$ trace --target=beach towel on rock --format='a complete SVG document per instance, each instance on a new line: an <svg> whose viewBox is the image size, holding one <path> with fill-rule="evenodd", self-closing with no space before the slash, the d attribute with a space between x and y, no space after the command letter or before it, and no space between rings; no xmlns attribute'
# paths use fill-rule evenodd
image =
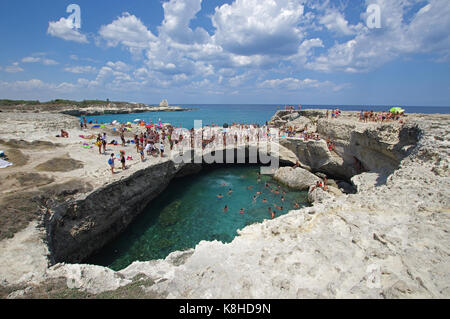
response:
<svg viewBox="0 0 450 319"><path fill-rule="evenodd" d="M13 165L13 164L4 160L1 160L0 158L0 169L2 168L6 168Z"/></svg>

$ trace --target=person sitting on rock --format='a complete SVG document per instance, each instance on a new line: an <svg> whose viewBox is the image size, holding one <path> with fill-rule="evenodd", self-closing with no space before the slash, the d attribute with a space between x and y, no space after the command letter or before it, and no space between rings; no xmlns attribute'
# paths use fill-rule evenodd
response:
<svg viewBox="0 0 450 319"><path fill-rule="evenodd" d="M62 129L61 130L61 137L64 138L69 138L69 133L66 131Z"/></svg>

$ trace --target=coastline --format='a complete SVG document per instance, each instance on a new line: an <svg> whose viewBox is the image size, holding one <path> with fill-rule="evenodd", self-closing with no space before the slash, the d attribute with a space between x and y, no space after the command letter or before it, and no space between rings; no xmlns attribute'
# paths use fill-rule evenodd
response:
<svg viewBox="0 0 450 319"><path fill-rule="evenodd" d="M79 117L82 116L92 116L112 114L128 114L135 113L158 112L182 112L194 110L189 108L183 108L179 106L153 106L140 103L116 102L110 102L112 103L98 104L100 103L81 105L71 105L70 103L56 104L32 104L34 103L26 104L2 105L0 102L0 112L25 113L42 113L57 114L57 113Z"/></svg>
<svg viewBox="0 0 450 319"><path fill-rule="evenodd" d="M330 198L276 219L243 228L232 243L202 242L194 249L183 252L175 252L164 260L134 263L122 271L114 272L103 267L61 263L48 267L48 221L36 219L12 238L0 241L1 279L21 287L9 293L9 297L27 296L26 287L34 287L56 278L64 278L68 288L95 293L115 290L131 283L136 275L143 274L154 283L145 288L156 296L174 298L304 298L393 297L410 298L419 297L446 298L450 295L447 265L450 257L445 252L450 243L448 232L449 194L448 149L442 148L448 141L449 115L410 115L404 134L417 135L418 141L399 144L401 130L394 125L363 124L353 120L355 113L344 113L343 118L335 121L320 119L320 111L308 115L318 131L327 132L339 142L338 151L354 152L363 149L365 153L357 155L373 159L374 154L381 156L373 165L373 170L353 177L359 189L357 194ZM16 144L31 159L20 168L13 166L0 174L8 176L20 172L32 172L36 166L54 158L69 153L71 160L83 162L84 167L65 172L39 173L45 186L68 183L61 192L77 191L63 201L62 211L52 216L72 215L75 224L63 226L76 238L80 234L87 236L100 223L90 218L88 210L105 212L105 218L125 200L133 198L147 180L159 178L162 182L154 183L164 188L168 175L195 173L198 167L177 167L166 160L143 163L132 163L129 170L117 176L111 176L94 152L80 152L78 119L56 114L16 114L0 113L1 123L8 123L0 133L1 146L10 149ZM111 203L96 206L97 200L85 201L92 195L110 192L115 186L128 192ZM366 286L367 269L371 265L377 265L384 275L379 286L372 288ZM11 181L9 189L3 191L2 196L12 192L32 192L43 187L29 182L21 186ZM387 158L395 158L394 169L386 176L375 168ZM59 125L70 129L71 137L66 140L57 139L51 132L58 133ZM286 145L285 154L300 156L300 144L292 147L297 140ZM10 139L26 139L31 142L30 137L41 142L36 145L11 143ZM72 207L82 204L84 208L81 212L74 209L63 209L65 200ZM403 242L398 229L408 232L408 242ZM139 210L138 206L143 205L141 197L130 210ZM129 221L125 211L116 214ZM24 258L31 248L37 254ZM55 179L57 183L43 180L43 176ZM155 197L162 189L154 190ZM73 183L79 177L82 183ZM88 183L90 190L83 189ZM357 143L360 148L352 149ZM232 288L237 284L241 289ZM132 181L137 183L130 187Z"/></svg>

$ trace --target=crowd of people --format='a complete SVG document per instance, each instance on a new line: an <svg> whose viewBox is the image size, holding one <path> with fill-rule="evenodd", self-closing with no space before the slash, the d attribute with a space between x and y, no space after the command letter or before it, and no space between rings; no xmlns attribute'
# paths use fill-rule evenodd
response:
<svg viewBox="0 0 450 319"><path fill-rule="evenodd" d="M336 119L340 117L342 112L340 109L335 109L331 111L331 119ZM326 110L326 118L328 119L330 115L330 114L329 110Z"/></svg>
<svg viewBox="0 0 450 319"><path fill-rule="evenodd" d="M401 120L404 115L403 113L399 113L395 114L391 112L381 112L367 111L361 110L360 113L359 117L359 121L366 123L371 122L382 122L399 121L402 123L404 122Z"/></svg>

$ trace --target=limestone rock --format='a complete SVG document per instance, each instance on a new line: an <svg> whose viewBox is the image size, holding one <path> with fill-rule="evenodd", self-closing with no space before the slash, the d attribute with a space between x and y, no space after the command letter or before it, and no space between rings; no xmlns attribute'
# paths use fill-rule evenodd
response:
<svg viewBox="0 0 450 319"><path fill-rule="evenodd" d="M284 184L293 189L300 190L307 190L311 185L315 185L317 181L321 181L321 179L315 175L302 168L283 167L278 169L274 176L274 179Z"/></svg>
<svg viewBox="0 0 450 319"><path fill-rule="evenodd" d="M308 201L312 204L317 203L321 203L325 201L326 200L334 198L334 196L321 188L315 188L315 186L311 186L309 189L308 196Z"/></svg>

